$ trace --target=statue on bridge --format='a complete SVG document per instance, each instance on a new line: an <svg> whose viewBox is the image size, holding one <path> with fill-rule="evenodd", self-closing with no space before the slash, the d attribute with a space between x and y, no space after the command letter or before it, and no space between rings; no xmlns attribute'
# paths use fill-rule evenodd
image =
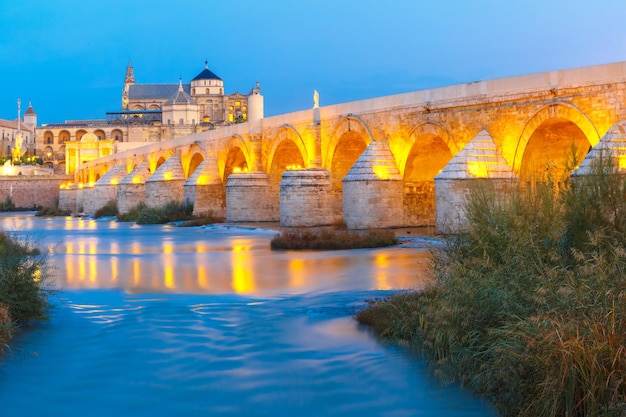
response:
<svg viewBox="0 0 626 417"><path fill-rule="evenodd" d="M313 98L314 104L313 108L319 108L319 94L317 90L314 90L314 93Z"/></svg>

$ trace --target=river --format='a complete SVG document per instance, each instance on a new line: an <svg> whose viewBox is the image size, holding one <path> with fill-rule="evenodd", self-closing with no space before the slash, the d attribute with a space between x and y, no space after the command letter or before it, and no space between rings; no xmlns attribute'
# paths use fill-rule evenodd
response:
<svg viewBox="0 0 626 417"><path fill-rule="evenodd" d="M275 232L253 228L220 226L181 228L166 226L140 226L126 223L70 218L38 218L28 214L11 213L0 216L0 229L17 232L51 252L52 280L57 291L51 321L24 328L12 342L11 354L0 361L0 416L212 416L497 416L489 405L457 386L442 386L430 373L422 360L400 348L381 343L368 328L358 325L352 317L369 299L385 296L398 289L416 288L427 280L428 253L422 249L401 247L340 251L271 251L268 244Z"/></svg>

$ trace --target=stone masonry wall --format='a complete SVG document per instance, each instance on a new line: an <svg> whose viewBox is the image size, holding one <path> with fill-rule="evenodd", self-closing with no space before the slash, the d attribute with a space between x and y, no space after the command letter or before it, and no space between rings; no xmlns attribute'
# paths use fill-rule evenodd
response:
<svg viewBox="0 0 626 417"><path fill-rule="evenodd" d="M226 221L231 222L266 222L279 220L278 211L271 200L269 192L269 182L267 174L260 172L249 172L230 175L226 186Z"/></svg>
<svg viewBox="0 0 626 417"><path fill-rule="evenodd" d="M183 188L185 181L184 179L180 180L158 181L147 181L145 187L146 198L145 200L147 207L161 207L172 201L182 203L184 191Z"/></svg>
<svg viewBox="0 0 626 417"><path fill-rule="evenodd" d="M331 199L331 192L330 173L323 169L311 169L307 170L284 171L280 187L280 223L282 227L305 227L329 225L333 222Z"/></svg>
<svg viewBox="0 0 626 417"><path fill-rule="evenodd" d="M16 207L23 208L29 208L37 206L46 207L57 207L59 202L59 197L60 185L72 179L67 176L31 176L33 177L19 176L15 177L11 177L0 177L0 201L5 201L10 197Z"/></svg>
<svg viewBox="0 0 626 417"><path fill-rule="evenodd" d="M344 182L343 191L343 204L344 222L349 229L365 229L399 227L403 225L402 198L402 181L388 180L379 180L377 181L354 181Z"/></svg>

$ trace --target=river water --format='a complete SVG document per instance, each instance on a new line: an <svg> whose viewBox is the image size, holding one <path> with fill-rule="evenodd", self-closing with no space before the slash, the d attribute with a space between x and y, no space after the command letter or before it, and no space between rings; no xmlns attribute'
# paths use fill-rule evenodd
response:
<svg viewBox="0 0 626 417"><path fill-rule="evenodd" d="M15 230L51 252L53 279L57 292L51 321L26 328L13 340L11 354L0 361L0 416L210 416L497 416L491 407L457 386L443 386L431 375L423 361L400 348L381 344L368 329L357 324L351 316L371 298L384 296L395 290L418 287L426 280L427 253L422 249L401 247L345 251L272 252L268 245L275 232L259 229L226 226L181 228L67 218L40 219L28 214L6 214L0 217L0 229Z"/></svg>

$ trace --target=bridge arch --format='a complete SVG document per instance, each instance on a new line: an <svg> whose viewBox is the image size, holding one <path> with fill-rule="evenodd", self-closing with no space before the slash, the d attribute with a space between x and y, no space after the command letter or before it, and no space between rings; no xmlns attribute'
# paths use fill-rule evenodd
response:
<svg viewBox="0 0 626 417"><path fill-rule="evenodd" d="M332 209L335 216L334 221L338 222L342 220L343 212L343 187L342 180L360 156L374 139L369 129L365 123L360 117L353 115L347 115L338 122L329 138L328 145L323 163L323 166L330 171L331 183Z"/></svg>
<svg viewBox="0 0 626 417"><path fill-rule="evenodd" d="M293 126L286 124L278 128L272 136L270 151L268 155L266 170L270 174L278 156L281 160L279 164L286 163L290 165L299 165L304 168L304 162L308 160L308 152L304 141L299 133Z"/></svg>
<svg viewBox="0 0 626 417"><path fill-rule="evenodd" d="M403 175L403 208L406 223L410 225L425 225L435 223L435 201L434 178L436 174L448 164L458 150L456 143L448 130L440 124L432 121L426 121L413 128L410 132L406 145L406 154L404 160L398 161L398 167Z"/></svg>
<svg viewBox="0 0 626 417"><path fill-rule="evenodd" d="M249 147L243 137L238 134L234 134L228 141L223 152L223 158L218 158L218 163L222 177L223 184L226 184L227 179L233 171L238 170L245 171L249 170L252 165L252 154Z"/></svg>
<svg viewBox="0 0 626 417"><path fill-rule="evenodd" d="M181 153L181 162L185 176L185 178L189 178L206 157L206 151L201 145L197 143L193 143L186 151Z"/></svg>
<svg viewBox="0 0 626 417"><path fill-rule="evenodd" d="M324 167L332 172L332 164L336 149L343 137L347 134L353 136L356 132L365 142L367 147L371 142L375 140L370 130L367 125L359 116L352 114L348 114L340 119L336 124L329 138L326 148L326 151L322 150L325 156L322 162Z"/></svg>
<svg viewBox="0 0 626 417"><path fill-rule="evenodd" d="M526 124L517 142L513 162L513 169L522 178L542 176L549 172L557 181L570 172L566 169L571 162L572 150L576 152L577 163L580 163L590 148L599 142L600 136L597 130L586 114L577 107L569 103L563 102L555 102L542 107L534 113Z"/></svg>

